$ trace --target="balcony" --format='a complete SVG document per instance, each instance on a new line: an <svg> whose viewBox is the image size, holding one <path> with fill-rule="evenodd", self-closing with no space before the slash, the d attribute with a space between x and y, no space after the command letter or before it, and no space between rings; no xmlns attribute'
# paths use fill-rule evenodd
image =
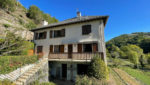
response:
<svg viewBox="0 0 150 85"><path fill-rule="evenodd" d="M97 55L99 56L103 56L103 53L102 52L98 52L96 53L70 53L72 54L64 53L50 53L48 57L49 59L49 61L71 61L82 62L86 61L84 62L90 62L93 57ZM103 60L103 57L102 58Z"/></svg>

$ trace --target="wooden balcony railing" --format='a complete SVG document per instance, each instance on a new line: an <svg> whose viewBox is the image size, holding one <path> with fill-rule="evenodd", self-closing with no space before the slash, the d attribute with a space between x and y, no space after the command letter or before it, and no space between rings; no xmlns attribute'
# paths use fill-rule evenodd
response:
<svg viewBox="0 0 150 85"><path fill-rule="evenodd" d="M78 60L90 60L95 56L100 56L103 60L103 53L101 52L97 52L99 53L74 53L70 54L66 53L50 53L48 57L50 59L48 60L57 59L61 60L62 58L62 60L65 59Z"/></svg>

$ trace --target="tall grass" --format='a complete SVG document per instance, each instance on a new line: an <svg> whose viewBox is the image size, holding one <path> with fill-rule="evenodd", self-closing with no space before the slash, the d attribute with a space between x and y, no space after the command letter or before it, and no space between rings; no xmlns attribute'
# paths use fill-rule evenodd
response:
<svg viewBox="0 0 150 85"><path fill-rule="evenodd" d="M19 67L20 67L26 64L30 64L36 62L37 60L37 56L0 56L0 74L5 74L10 72L18 68Z"/></svg>
<svg viewBox="0 0 150 85"><path fill-rule="evenodd" d="M122 69L132 76L136 78L136 79L140 81L146 85L150 85L150 76L146 74L150 74L150 72L145 72L137 69L133 69L128 67L123 67L120 69Z"/></svg>

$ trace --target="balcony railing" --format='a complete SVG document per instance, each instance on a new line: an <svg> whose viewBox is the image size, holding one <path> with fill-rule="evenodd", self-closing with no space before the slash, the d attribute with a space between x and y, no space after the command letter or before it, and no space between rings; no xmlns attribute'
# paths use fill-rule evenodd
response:
<svg viewBox="0 0 150 85"><path fill-rule="evenodd" d="M70 53L72 54L64 53L50 53L48 58L50 59L48 60L90 60L95 56L101 56L99 57L103 58L103 53L101 52L97 52L99 53Z"/></svg>

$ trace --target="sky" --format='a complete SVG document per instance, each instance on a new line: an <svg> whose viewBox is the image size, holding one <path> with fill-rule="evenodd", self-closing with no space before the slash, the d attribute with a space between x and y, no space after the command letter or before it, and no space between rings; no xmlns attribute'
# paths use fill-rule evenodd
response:
<svg viewBox="0 0 150 85"><path fill-rule="evenodd" d="M109 17L108 21L105 28L105 40L107 41L122 34L127 34L135 32L150 32L150 0L18 0L27 8L29 8L29 6L34 5L35 5L40 8L43 12L47 13L56 18L60 21L71 18L76 17L76 13L77 9L81 12L82 16L104 15L108 15Z"/></svg>

